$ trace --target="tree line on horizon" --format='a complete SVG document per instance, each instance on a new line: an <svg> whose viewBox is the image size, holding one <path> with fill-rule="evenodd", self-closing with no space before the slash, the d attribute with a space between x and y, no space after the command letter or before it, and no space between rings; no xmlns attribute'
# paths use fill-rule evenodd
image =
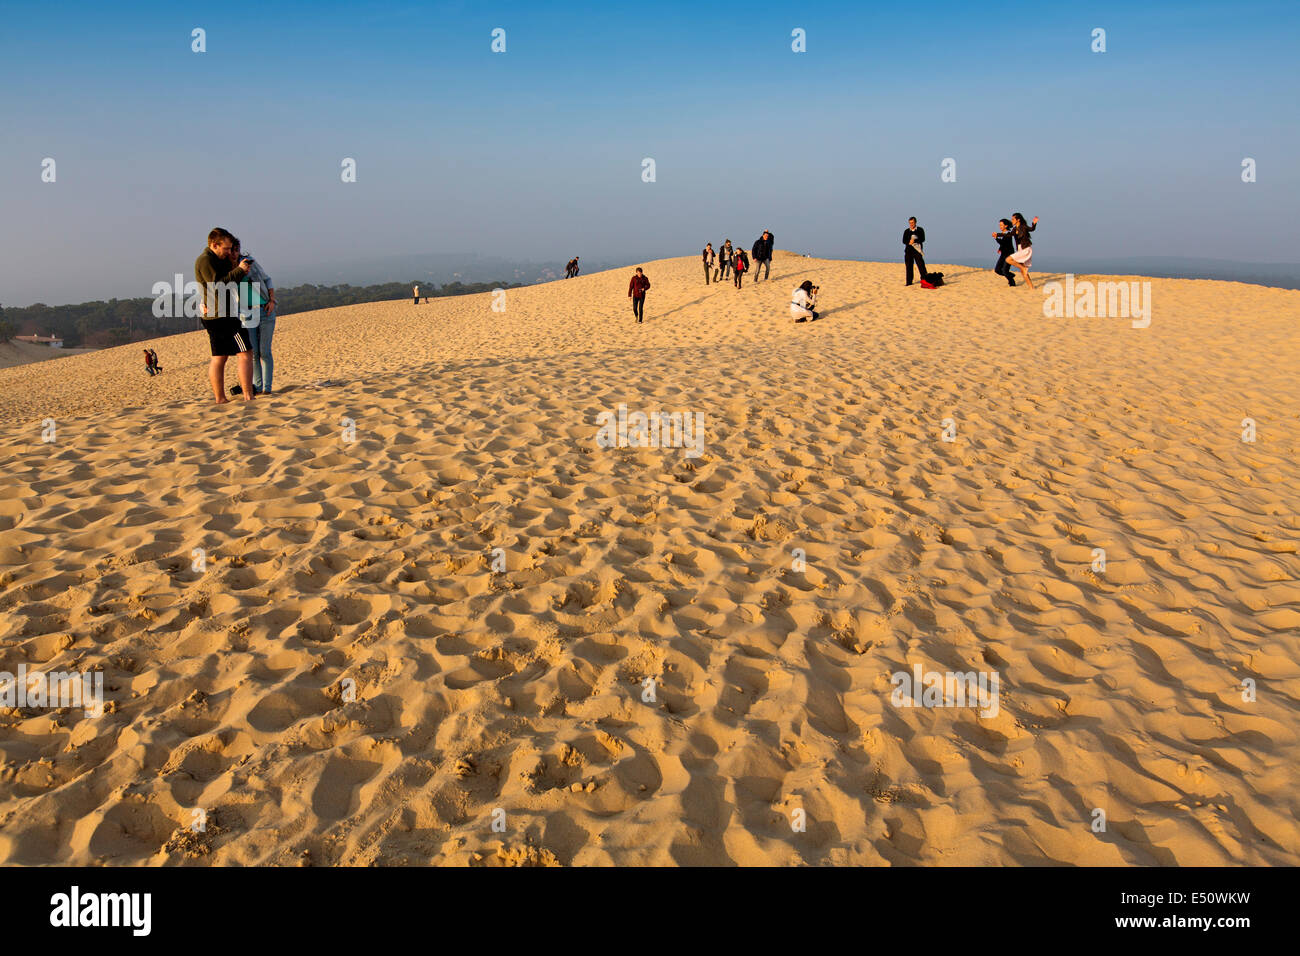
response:
<svg viewBox="0 0 1300 956"><path fill-rule="evenodd" d="M103 348L192 331L199 328L201 320L182 316L158 318L153 315L154 297L102 300L59 306L50 306L40 303L25 307L0 307L0 342L7 342L19 335L57 336L70 348ZM440 285L422 279L403 283L395 282L364 286L307 284L276 289L278 316L355 304L411 298L413 286L419 285L422 297L440 297L482 293L501 288L519 288L525 283L464 283L457 281Z"/></svg>

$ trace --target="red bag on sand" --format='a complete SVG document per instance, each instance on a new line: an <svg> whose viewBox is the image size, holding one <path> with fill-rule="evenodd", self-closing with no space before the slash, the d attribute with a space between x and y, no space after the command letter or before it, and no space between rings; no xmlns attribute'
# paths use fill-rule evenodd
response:
<svg viewBox="0 0 1300 956"><path fill-rule="evenodd" d="M920 284L921 288L928 289L933 289L938 288L925 279L921 279Z"/></svg>

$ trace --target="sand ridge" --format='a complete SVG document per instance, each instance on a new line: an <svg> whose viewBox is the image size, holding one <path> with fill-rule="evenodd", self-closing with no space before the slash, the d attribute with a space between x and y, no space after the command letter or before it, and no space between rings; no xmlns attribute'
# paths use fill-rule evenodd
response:
<svg viewBox="0 0 1300 956"><path fill-rule="evenodd" d="M5 419L0 444L0 666L104 670L111 712L93 721L72 710L0 712L0 860L7 863L534 864L857 863L1296 864L1300 614L1299 293L1220 282L1153 279L1153 326L1134 331L1124 319L1044 320L1041 293L1009 288L988 272L947 265L945 289L902 288L902 265L813 260L778 251L771 285L705 286L696 257L642 264L653 283L643 326L632 324L625 268L508 292L506 313L491 312L492 295L356 306L282 318L277 326L277 397L216 408L204 400L205 335L156 340L165 374L150 380L134 365L141 344L0 372ZM999 713L893 706L889 675L919 665L940 671L997 669L1002 687ZM707 439L699 460L676 449L599 448L595 416L622 403L634 409L703 412ZM790 290L806 276L823 285L823 322L795 326L787 315ZM1240 441L1244 417L1259 425L1255 443ZM43 419L56 419L57 441L41 442ZM205 833L188 829L198 807L209 814Z"/></svg>

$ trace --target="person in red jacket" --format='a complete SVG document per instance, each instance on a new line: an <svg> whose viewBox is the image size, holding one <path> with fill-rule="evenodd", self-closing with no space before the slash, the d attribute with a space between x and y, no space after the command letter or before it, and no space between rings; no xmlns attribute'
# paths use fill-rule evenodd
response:
<svg viewBox="0 0 1300 956"><path fill-rule="evenodd" d="M739 289L742 285L743 274L748 270L748 261L743 250L736 250L732 267L734 278L735 287Z"/></svg>
<svg viewBox="0 0 1300 956"><path fill-rule="evenodd" d="M630 281L628 295L632 298L634 315L638 324L643 321L645 295L650 286L649 280L643 273L642 268L638 267Z"/></svg>

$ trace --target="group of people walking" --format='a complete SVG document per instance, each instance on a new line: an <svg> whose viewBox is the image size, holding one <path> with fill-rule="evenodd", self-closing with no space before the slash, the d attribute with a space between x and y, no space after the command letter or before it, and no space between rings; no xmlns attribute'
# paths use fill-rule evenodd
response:
<svg viewBox="0 0 1300 956"><path fill-rule="evenodd" d="M736 288L741 288L744 275L751 270L750 258L743 248L734 247L730 239L725 239L716 253L711 242L702 251L702 259L706 284L725 280L730 274ZM761 270L762 278L770 279L770 267L774 246L772 232L765 230L752 246L754 281L759 281Z"/></svg>
<svg viewBox="0 0 1300 956"><path fill-rule="evenodd" d="M579 257L574 256L566 265L565 279L575 277L579 274Z"/></svg>
<svg viewBox="0 0 1300 956"><path fill-rule="evenodd" d="M246 402L258 394L271 394L273 385L272 346L276 322L276 298L273 282L255 259L242 251L239 239L223 228L217 226L209 233L206 247L195 261L195 276L202 298L202 321L210 341L209 379L216 403L227 403L224 375L227 358L236 355L239 384L231 389L231 394L241 394Z"/></svg>

